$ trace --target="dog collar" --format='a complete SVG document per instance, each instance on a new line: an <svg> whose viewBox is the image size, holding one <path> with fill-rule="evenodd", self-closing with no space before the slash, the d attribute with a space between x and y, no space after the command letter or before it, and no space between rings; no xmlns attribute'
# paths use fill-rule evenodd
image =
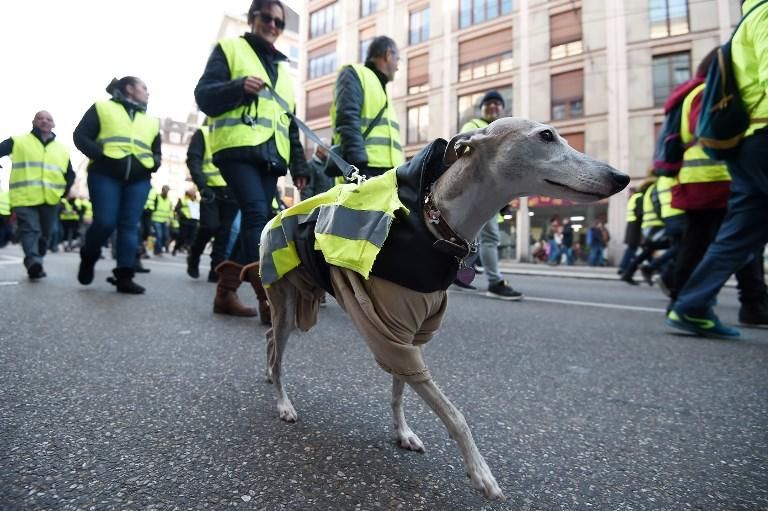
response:
<svg viewBox="0 0 768 511"><path fill-rule="evenodd" d="M461 264L464 258L477 251L477 246L475 242L469 242L458 235L442 216L441 212L434 203L432 191L425 196L423 209L426 222L432 226L440 237L433 243L433 247L437 250L455 257Z"/></svg>

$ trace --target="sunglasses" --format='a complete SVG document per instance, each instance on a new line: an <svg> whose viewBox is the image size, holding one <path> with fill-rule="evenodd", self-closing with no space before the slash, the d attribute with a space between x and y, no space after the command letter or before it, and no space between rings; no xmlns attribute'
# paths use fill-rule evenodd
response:
<svg viewBox="0 0 768 511"><path fill-rule="evenodd" d="M262 23L267 24L274 22L275 27L280 30L283 30L285 27L285 21L282 19L273 17L273 16L267 13L257 11L252 14L258 15Z"/></svg>

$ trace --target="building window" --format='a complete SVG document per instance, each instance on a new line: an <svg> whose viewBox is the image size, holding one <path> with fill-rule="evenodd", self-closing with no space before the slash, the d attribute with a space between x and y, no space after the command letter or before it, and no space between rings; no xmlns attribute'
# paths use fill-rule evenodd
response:
<svg viewBox="0 0 768 511"><path fill-rule="evenodd" d="M308 53L308 79L313 79L333 73L336 69L337 60L336 53L336 44L334 43L313 50Z"/></svg>
<svg viewBox="0 0 768 511"><path fill-rule="evenodd" d="M310 31L309 38L312 39L331 32L335 30L336 26L337 10L337 2L336 2L310 13Z"/></svg>
<svg viewBox="0 0 768 511"><path fill-rule="evenodd" d="M691 65L690 54L686 52L673 54L663 55L653 57L653 84L654 106L662 106L674 88L691 78Z"/></svg>
<svg viewBox="0 0 768 511"><path fill-rule="evenodd" d="M480 102L487 91L484 90L480 92L458 96L458 129L461 130L466 123L481 116L480 107ZM511 85L502 87L494 89L500 93L504 100L505 107L502 116L508 116L512 115L513 89Z"/></svg>
<svg viewBox="0 0 768 511"><path fill-rule="evenodd" d="M659 38L689 33L688 6L687 0L650 0L650 8L649 12L651 27L650 26L651 38Z"/></svg>
<svg viewBox="0 0 768 511"><path fill-rule="evenodd" d="M376 24L370 26L359 31L359 62L364 63L367 55L368 49L371 43L376 36Z"/></svg>
<svg viewBox="0 0 768 511"><path fill-rule="evenodd" d="M368 49L373 39L369 39L361 40L359 44L359 62L364 63L367 55Z"/></svg>
<svg viewBox="0 0 768 511"><path fill-rule="evenodd" d="M416 56L410 57L408 61L408 73L407 78L408 90L408 94L415 94L429 90L429 67L428 62L429 58L429 54L422 54Z"/></svg>
<svg viewBox="0 0 768 511"><path fill-rule="evenodd" d="M430 8L426 8L421 10L410 13L409 36L409 44L414 45L428 40L430 36Z"/></svg>
<svg viewBox="0 0 768 511"><path fill-rule="evenodd" d="M556 59L583 53L581 14L581 9L574 10L561 13L550 16L550 55L551 59Z"/></svg>
<svg viewBox="0 0 768 511"><path fill-rule="evenodd" d="M429 108L427 104L417 106L408 108L407 111L408 124L407 129L407 143L410 144L424 142L428 141Z"/></svg>
<svg viewBox="0 0 768 511"><path fill-rule="evenodd" d="M508 14L512 13L512 0L460 0L460 15L459 22L460 28L465 28L469 26L484 22Z"/></svg>
<svg viewBox="0 0 768 511"><path fill-rule="evenodd" d="M328 85L312 90L308 91L306 95L306 118L309 120L325 117L330 115L330 108L333 98L333 90L334 84L328 84Z"/></svg>
<svg viewBox="0 0 768 511"><path fill-rule="evenodd" d="M375 13L377 9L377 0L360 0L360 19L371 15Z"/></svg>
<svg viewBox="0 0 768 511"><path fill-rule="evenodd" d="M459 43L459 81L463 82L495 75L512 69L513 61L513 42L511 29L504 29L497 32Z"/></svg>
<svg viewBox="0 0 768 511"><path fill-rule="evenodd" d="M584 115L583 100L583 70L576 70L551 76L551 114L552 120L561 120L581 117Z"/></svg>

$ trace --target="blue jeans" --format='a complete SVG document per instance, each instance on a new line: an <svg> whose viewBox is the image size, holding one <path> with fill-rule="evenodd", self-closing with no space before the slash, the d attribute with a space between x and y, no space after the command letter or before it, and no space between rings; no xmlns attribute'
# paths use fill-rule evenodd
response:
<svg viewBox="0 0 768 511"><path fill-rule="evenodd" d="M169 229L169 225L164 222L153 222L153 226L155 234L154 253L157 255L162 253L168 243L170 238Z"/></svg>
<svg viewBox="0 0 768 511"><path fill-rule="evenodd" d="M737 158L726 162L732 178L730 195L726 215L715 239L679 294L674 308L679 312L702 316L711 314L719 291L730 276L756 257L762 258L762 247L768 240L768 159L768 130L761 130L743 141Z"/></svg>
<svg viewBox="0 0 768 511"><path fill-rule="evenodd" d="M277 193L276 185L278 176L251 164L233 161L222 163L219 169L238 203L241 212L240 241L240 248L234 250L235 254L233 258L237 263L245 265L259 260L260 235L271 215L271 204Z"/></svg>
<svg viewBox="0 0 768 511"><path fill-rule="evenodd" d="M588 266L603 266L604 262L603 263L604 246L600 245L592 245L590 249L588 257Z"/></svg>
<svg viewBox="0 0 768 511"><path fill-rule="evenodd" d="M625 250L619 266L620 273L623 273L627 270L639 247L638 245L630 245L628 244Z"/></svg>
<svg viewBox="0 0 768 511"><path fill-rule="evenodd" d="M503 280L503 278L499 270L498 263L498 248L500 241L499 225L495 214L490 220L483 225L479 234L479 253L487 278L489 285L493 285Z"/></svg>
<svg viewBox="0 0 768 511"><path fill-rule="evenodd" d="M138 239L139 223L150 188L150 180L128 182L97 174L88 174L89 193L93 207L93 221L86 234L83 252L87 257L97 260L100 256L102 247L113 231L117 228L116 246L117 268L134 268Z"/></svg>

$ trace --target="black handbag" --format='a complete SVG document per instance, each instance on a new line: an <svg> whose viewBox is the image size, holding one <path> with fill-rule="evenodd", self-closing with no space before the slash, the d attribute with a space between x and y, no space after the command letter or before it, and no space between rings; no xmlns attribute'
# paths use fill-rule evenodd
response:
<svg viewBox="0 0 768 511"><path fill-rule="evenodd" d="M326 164L324 168L324 173L329 177L338 177L343 175L333 158L328 157L326 160ZM388 102L385 102L385 104L364 132L362 136L364 142L379 121L388 107ZM329 148L337 155L342 156L341 151L341 144L335 144Z"/></svg>

